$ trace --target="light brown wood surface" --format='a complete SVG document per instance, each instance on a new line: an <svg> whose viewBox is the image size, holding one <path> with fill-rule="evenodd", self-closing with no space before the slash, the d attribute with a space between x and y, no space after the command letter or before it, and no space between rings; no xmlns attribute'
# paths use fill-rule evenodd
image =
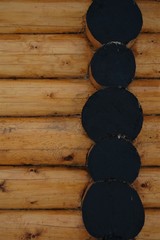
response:
<svg viewBox="0 0 160 240"><path fill-rule="evenodd" d="M17 240L18 239L29 240L33 239L44 240L58 239L62 240L66 239L67 240L92 240L95 238L90 237L86 231L82 222L81 211L67 211L61 210L63 211L55 210L57 211L49 210L51 211L46 210L36 211L15 211L5 210L7 211L0 210L1 232L1 236L5 237L3 239ZM141 240L159 240L160 230L159 226L160 218L160 210L146 210L146 222L144 227L139 235L136 239Z"/></svg>
<svg viewBox="0 0 160 240"><path fill-rule="evenodd" d="M51 118L0 118L0 165L17 164L48 164L55 165L53 164L62 165L84 165L86 160L86 154L93 143L87 136L83 129L79 118L57 117ZM145 116L142 130L134 143L140 154L143 166L160 166L159 156L160 144L160 116Z"/></svg>
<svg viewBox="0 0 160 240"><path fill-rule="evenodd" d="M6 0L0 0L0 33L49 33L80 32L84 31L85 23L85 15L89 6L92 1L90 0L70 0L66 1L62 0L51 0L47 1L43 0L18 0L14 1ZM153 0L138 0L137 2L141 10L143 15L144 23L142 31L147 32L160 32L159 1Z"/></svg>
<svg viewBox="0 0 160 240"><path fill-rule="evenodd" d="M25 208L50 209L55 209L60 208L65 209L72 208L76 208L80 207L81 203L81 198L84 190L88 182L87 172L83 170L76 169L46 168L27 168L21 167L17 168L13 167L2 167L0 170L0 203L1 209L21 209Z"/></svg>
<svg viewBox="0 0 160 240"><path fill-rule="evenodd" d="M96 91L88 79L88 66L94 51L86 37L85 30L85 14L92 0L17 0L13 1L7 0L0 0L0 210L0 240L94 240L88 234L83 225L81 213L81 199L88 185L92 181L85 167L87 153L93 143L87 136L82 128L79 114L88 97ZM160 2L156 0L136 0L142 11L144 23L142 31L132 48L135 55L137 65L136 80L129 86L129 90L137 96L144 110L145 115L143 129L134 143L141 157L142 167L139 176L133 184L140 196L145 207L146 217L144 228L136 239L141 240L160 240L160 193L159 189L160 183L160 93L160 56L159 52L160 40Z"/></svg>
<svg viewBox="0 0 160 240"><path fill-rule="evenodd" d="M85 36L79 35L60 34L58 35L18 35L2 34L0 37L0 78L50 78L63 77L68 78L85 77L88 72L88 66L93 53ZM136 77L145 78L156 78L160 77L160 72L159 67L160 61L160 57L158 49L160 42L160 34L141 34L133 46L133 50L136 58L137 66Z"/></svg>
<svg viewBox="0 0 160 240"><path fill-rule="evenodd" d="M14 77L18 78L20 77L27 78L25 77L37 78L50 77L48 78L57 77L75 77L77 76L82 77L86 75L88 67L87 64L91 58L91 50L85 38L81 35L71 35L67 34L63 35L18 35L2 34L0 37L0 78L6 77L7 78Z"/></svg>
<svg viewBox="0 0 160 240"><path fill-rule="evenodd" d="M136 57L136 76L143 78L147 77L148 78L154 78L157 76L159 79L160 75L159 63L160 61L159 47L160 45L160 34L140 34L140 35L137 39L132 47L133 52Z"/></svg>
<svg viewBox="0 0 160 240"><path fill-rule="evenodd" d="M16 211L5 210L7 211L1 210L0 213L1 231L0 240L8 239L13 240L21 239L24 240L38 239L43 240L59 239L62 240L66 239L67 240L92 240L95 238L90 237L86 231L82 222L81 212L79 211L52 210L26 211L20 210L22 211L14 210ZM146 212L146 222L144 227L139 235L136 239L141 240L159 240L160 231L159 227L160 215L160 210L152 210L148 209Z"/></svg>
<svg viewBox="0 0 160 240"><path fill-rule="evenodd" d="M85 191L88 185L91 181L91 177L90 177L85 169L69 168L60 168L52 167L54 168L38 167L10 167L0 167L0 203L1 209L76 209L81 207L82 198ZM152 208L155 207L160 207L160 195L159 191L160 179L160 172L158 168L141 168L140 174L139 176L133 185L138 192L142 200L144 206Z"/></svg>
<svg viewBox="0 0 160 240"><path fill-rule="evenodd" d="M47 79L41 80L24 79L18 80L5 80L0 80L0 116L35 116L58 115L69 115L80 114L85 103L89 96L93 94L96 90L91 84L89 80L79 79L69 79L51 80ZM160 114L160 81L157 79L148 80L150 79L138 80L134 80L130 86L129 85L129 90L136 95L142 106L144 114Z"/></svg>

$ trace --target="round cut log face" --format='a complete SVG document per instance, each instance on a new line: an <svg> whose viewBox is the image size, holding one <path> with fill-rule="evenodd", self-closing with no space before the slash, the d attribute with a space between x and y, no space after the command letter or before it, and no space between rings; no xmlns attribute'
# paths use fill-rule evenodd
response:
<svg viewBox="0 0 160 240"><path fill-rule="evenodd" d="M112 42L105 45L99 49L97 51L94 55L91 61L90 66L91 79L93 79L100 85L110 87L127 87L134 77L136 68L135 59L133 54L132 51L122 44L117 42Z"/></svg>
<svg viewBox="0 0 160 240"><path fill-rule="evenodd" d="M93 1L89 8L87 12L86 18L87 26L89 30L90 34L90 38L93 45L98 46L97 42L104 44L111 41L118 41L127 44L131 41L137 37L141 30L143 22L141 11L135 1L121 0L123 1L115 0L111 0L109 1Z"/></svg>
<svg viewBox="0 0 160 240"><path fill-rule="evenodd" d="M144 224L144 211L143 206L139 197L136 191L128 185L118 182L98 182L91 185L83 200L82 209L83 219L85 226L87 230L93 237L99 238L110 237L108 236L124 239L131 239L135 237L141 230Z"/></svg>
<svg viewBox="0 0 160 240"><path fill-rule="evenodd" d="M143 118L142 110L136 97L125 89L113 88L107 88L98 91L91 96L86 103L82 111L82 124L85 130L90 138L97 142L109 136L115 136L120 135L129 139L132 140L136 138L142 128Z"/></svg>
<svg viewBox="0 0 160 240"><path fill-rule="evenodd" d="M116 179L120 181L124 181L128 183L132 183L137 177L140 169L141 164L139 155L135 147L129 142L123 139L113 138L109 138L101 141L93 146L90 151L88 155L88 157L87 166L90 174L94 181L105 181L109 179Z"/></svg>

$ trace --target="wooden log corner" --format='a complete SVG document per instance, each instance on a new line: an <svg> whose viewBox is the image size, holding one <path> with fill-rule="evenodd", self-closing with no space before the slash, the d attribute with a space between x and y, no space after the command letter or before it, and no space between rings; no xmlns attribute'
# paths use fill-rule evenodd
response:
<svg viewBox="0 0 160 240"><path fill-rule="evenodd" d="M0 0L0 230L0 240L94 240L86 231L82 219L81 207L83 197L88 185L93 182L86 168L87 154L94 142L90 140L81 125L81 111L86 101L96 90L88 79L88 69L94 50L86 36L85 27L85 18L87 10L92 0L13 0ZM144 227L136 239L141 240L160 240L160 193L159 189L160 181L160 70L160 12L160 1L154 0L136 0L142 12L144 21L142 31L132 47L137 66L135 78L128 88L138 99L143 108L144 122L142 130L133 143L140 155L142 167L138 177L132 186L137 190L142 200L145 210L146 218Z"/></svg>

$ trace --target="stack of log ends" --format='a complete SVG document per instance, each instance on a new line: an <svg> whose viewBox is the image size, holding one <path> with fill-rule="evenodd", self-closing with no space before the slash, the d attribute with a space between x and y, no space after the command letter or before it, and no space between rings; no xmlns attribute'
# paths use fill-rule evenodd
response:
<svg viewBox="0 0 160 240"><path fill-rule="evenodd" d="M101 45L111 41L118 41L130 45L133 40L137 37L141 30L143 23L142 15L140 10L138 6L134 0L107 0L109 1L103 0L94 0L90 6L87 12L86 19L86 32L88 37L92 44L96 47L100 47Z"/></svg>
<svg viewBox="0 0 160 240"><path fill-rule="evenodd" d="M85 195L82 204L82 214L84 223L87 230L93 237L102 239L119 240L124 240L133 239L141 230L144 224L144 211L143 206L139 197L136 191L127 184L122 183L117 181L112 181L108 182L99 182L93 183Z"/></svg>
<svg viewBox="0 0 160 240"><path fill-rule="evenodd" d="M108 87L122 87L126 88L131 82L133 79L135 75L136 66L135 59L134 55L131 50L127 48L124 44L117 42L111 42L109 43L104 45L100 48L97 50L92 59L90 65L90 79L94 86L99 89L101 86Z"/></svg>
<svg viewBox="0 0 160 240"><path fill-rule="evenodd" d="M141 165L140 157L135 147L130 142L123 139L113 138L106 138L93 146L89 152L87 160L87 164L88 170L92 178L95 182L98 181L106 181L109 179L116 179L119 181L126 182L130 184L134 182L134 181L138 176Z"/></svg>
<svg viewBox="0 0 160 240"><path fill-rule="evenodd" d="M116 88L106 88L98 91L91 96L86 103L82 111L82 123L83 127L90 138L96 142L100 141L108 136L117 136L128 139L132 141L137 137L142 127L143 121L143 115L141 107L136 97L128 91L124 89Z"/></svg>

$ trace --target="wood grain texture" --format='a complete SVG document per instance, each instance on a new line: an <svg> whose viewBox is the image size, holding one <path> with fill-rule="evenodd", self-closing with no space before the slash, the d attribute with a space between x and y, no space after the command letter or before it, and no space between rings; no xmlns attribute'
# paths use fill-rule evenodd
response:
<svg viewBox="0 0 160 240"><path fill-rule="evenodd" d="M4 0L0 0L0 33L48 33L83 32L85 25L85 15L90 4L91 4L91 0L70 0L66 1L62 0L51 0L47 1L43 0L38 1L36 0L18 0L14 1ZM143 16L144 23L142 31L147 32L160 32L159 8L160 6L159 1L153 0L138 0L137 2L142 12Z"/></svg>
<svg viewBox="0 0 160 240"><path fill-rule="evenodd" d="M94 88L88 80L79 79L81 80L72 79L68 80L51 80L47 79L41 80L34 80L28 79L26 80L0 80L0 116L35 116L58 115L56 114L65 115L69 115L80 114L83 106L85 103L89 95L90 95L94 92Z"/></svg>
<svg viewBox="0 0 160 240"><path fill-rule="evenodd" d="M1 118L0 119L0 165L17 164L34 164L69 165L77 166L76 165L84 166L86 159L86 154L93 143L87 136L83 129L79 118L58 117L50 118ZM159 156L160 144L160 117L156 116L145 116L142 130L134 144L137 148L140 154L143 166L160 166Z"/></svg>
<svg viewBox="0 0 160 240"><path fill-rule="evenodd" d="M0 236L0 240L30 240L34 239L47 240L53 239L58 240L93 240L84 229L80 210L82 197L91 179L84 167L87 153L93 142L84 134L79 117L35 117L50 115L66 115L79 114L86 100L95 90L87 79L88 67L93 52L84 32L85 28L85 15L91 0L17 0L13 1L7 0L0 0L0 125ZM129 90L138 97L146 114L160 114L160 108L160 80L160 72L159 68L160 60L159 50L160 40L160 16L159 12L160 2L155 0L136 0L142 11L144 22L142 32L147 32L139 36L133 47L137 65L136 80L129 86ZM154 209L146 209L146 218L145 225L137 240L160 240L160 195L159 191L160 179L160 116L145 116L144 125L142 131L134 143L140 154L143 166L148 166L141 169L140 174L133 185L139 193L145 207ZM37 166L2 166L5 165L29 165L30 163ZM19 118L21 117L34 116L34 118ZM69 33L83 33L81 34L67 34ZM3 117L12 116L13 118Z"/></svg>
<svg viewBox="0 0 160 240"><path fill-rule="evenodd" d="M91 58L91 50L85 38L81 35L57 35L13 35L7 34L9 35L0 35L0 77L4 77L9 78L11 77L16 78L22 77L26 78L28 77L37 78L50 77L48 78L57 77L75 77L77 76L82 77L86 75L88 67L87 65Z"/></svg>
<svg viewBox="0 0 160 240"><path fill-rule="evenodd" d="M159 184L160 184L159 179L160 181L160 172L159 168L141 168L139 176L133 185L138 192L139 196L140 196L143 203L144 207L148 207L150 208L153 206L159 209L160 205Z"/></svg>
<svg viewBox="0 0 160 240"><path fill-rule="evenodd" d="M160 41L160 34L140 34L140 36L136 39L135 43L132 48L133 51L136 57L136 75L142 78L146 78L144 77L151 78L160 77L160 71L159 67L160 63L160 55L158 49L159 49Z"/></svg>
<svg viewBox="0 0 160 240"><path fill-rule="evenodd" d="M91 181L91 178L88 174L86 170L79 169L75 168L68 168L26 167L10 167L0 167L0 208L3 209L75 209L81 207L81 203L84 192ZM142 168L139 176L133 185L138 192L142 200L144 207L160 207L160 195L159 191L160 179L160 172L158 168Z"/></svg>
<svg viewBox="0 0 160 240"><path fill-rule="evenodd" d="M18 35L2 34L0 37L0 78L64 78L85 77L88 72L88 66L93 53L85 36L81 35L72 35L67 34L63 35L62 34L56 35ZM160 72L159 68L160 60L160 56L157 50L160 42L160 34L141 34L133 46L133 50L135 54L137 65L136 77L145 78L156 78L160 77Z"/></svg>
<svg viewBox="0 0 160 240"><path fill-rule="evenodd" d="M19 239L24 240L29 240L34 239L49 240L53 239L60 240L94 240L94 238L90 237L85 229L82 221L81 212L76 210L75 211L55 210L28 211L20 210L22 211L12 210L0 210L0 222L1 231L0 240L6 239L15 240ZM160 231L159 227L160 215L160 210L148 209L146 212L146 218L144 227L139 235L136 239L139 240L159 240Z"/></svg>
<svg viewBox="0 0 160 240"><path fill-rule="evenodd" d="M21 0L11 1L7 0L4 1L0 0L0 14L1 18L0 29L0 33L51 33L80 32L84 30L85 22L84 24L85 16L86 12L91 1L89 0L70 0L66 1L62 0L46 0L48 1L43 0L37 1L39 0Z"/></svg>
<svg viewBox="0 0 160 240"><path fill-rule="evenodd" d="M143 109L143 113L146 114L159 114L160 112L160 81L158 78L157 80L153 79L149 80L150 79L142 79L140 80L135 80L129 85L128 90L132 92L138 99Z"/></svg>
<svg viewBox="0 0 160 240"><path fill-rule="evenodd" d="M89 178L87 172L83 170L74 169L48 168L27 168L21 167L17 168L13 167L2 167L0 170L0 208L3 209L18 209L28 208L43 209L76 208L80 207L81 203L81 198Z"/></svg>
<svg viewBox="0 0 160 240"><path fill-rule="evenodd" d="M96 90L91 84L89 80L78 79L62 80L51 80L47 79L43 80L34 80L28 79L26 80L0 80L0 116L35 116L58 115L69 115L80 114L85 103L89 96L93 94ZM160 114L160 80L156 80L154 79L150 80L146 79L144 80L134 80L129 87L130 91L137 96L142 106L144 114Z"/></svg>
<svg viewBox="0 0 160 240"><path fill-rule="evenodd" d="M138 0L136 1L141 10L143 18L143 26L142 31L145 32L160 32L160 13L159 15L160 2L156 0Z"/></svg>

